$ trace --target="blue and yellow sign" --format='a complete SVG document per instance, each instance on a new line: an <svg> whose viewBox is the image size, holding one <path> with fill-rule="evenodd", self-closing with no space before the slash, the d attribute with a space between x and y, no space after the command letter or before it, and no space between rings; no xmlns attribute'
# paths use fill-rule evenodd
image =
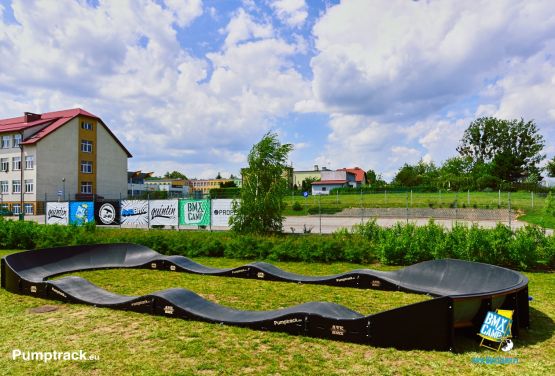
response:
<svg viewBox="0 0 555 376"><path fill-rule="evenodd" d="M511 336L511 330L513 310L503 310L499 309L495 312L489 311L487 314L481 327L478 335L482 337L480 345L498 351L503 343ZM497 343L495 347L487 345L486 341L489 341Z"/></svg>
<svg viewBox="0 0 555 376"><path fill-rule="evenodd" d="M81 225L85 223L92 222L94 221L94 202L70 202L69 207L70 216L69 217L69 223L72 224Z"/></svg>

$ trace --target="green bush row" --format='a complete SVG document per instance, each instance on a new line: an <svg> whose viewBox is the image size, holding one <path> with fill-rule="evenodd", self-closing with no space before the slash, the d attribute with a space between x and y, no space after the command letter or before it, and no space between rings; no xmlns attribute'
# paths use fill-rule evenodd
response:
<svg viewBox="0 0 555 376"><path fill-rule="evenodd" d="M372 221L356 226L352 231L342 230L330 235L281 235L265 236L243 235L227 232L124 229L104 229L90 224L80 227L75 226L39 225L35 223L4 220L0 218L0 249L29 249L84 244L129 242L144 245L164 254L178 254L190 257L207 256L247 259L317 262L345 261L359 263L370 263L378 261L388 265L407 265L431 259L455 258L499 265L524 270L549 267L555 268L555 237L546 235L541 228L530 226L514 231L501 224L492 229L455 225L451 231L430 221L426 226L419 227L412 224L398 224L390 228L382 228Z"/></svg>

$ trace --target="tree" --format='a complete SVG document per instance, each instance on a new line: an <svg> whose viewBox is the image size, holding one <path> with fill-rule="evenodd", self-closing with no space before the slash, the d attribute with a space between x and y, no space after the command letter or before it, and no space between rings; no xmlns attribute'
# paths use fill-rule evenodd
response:
<svg viewBox="0 0 555 376"><path fill-rule="evenodd" d="M234 231L242 233L263 233L278 232L282 231L283 216L282 218L283 199L287 192L287 180L283 177L286 166L287 157L292 148L291 144L280 144L276 133L266 133L258 143L253 146L248 156L248 167L242 170L243 184L241 192L241 202L233 201L233 209L235 213L230 220L231 227Z"/></svg>
<svg viewBox="0 0 555 376"><path fill-rule="evenodd" d="M320 180L319 178L313 177L308 177L304 179L301 184L301 189L302 191L311 192L312 187L312 183Z"/></svg>
<svg viewBox="0 0 555 376"><path fill-rule="evenodd" d="M545 145L545 141L534 122L530 121L526 122L522 119L506 120L489 117L484 117L473 121L465 131L457 151L464 157L469 157L478 163L492 164L492 171L498 179L514 182L523 180L532 174L539 175L540 171L538 164L546 157L540 153Z"/></svg>
<svg viewBox="0 0 555 376"><path fill-rule="evenodd" d="M220 188L233 188L237 187L236 183L233 181L227 181L225 182L220 182Z"/></svg>
<svg viewBox="0 0 555 376"><path fill-rule="evenodd" d="M222 177L219 171L215 179L218 180L222 179Z"/></svg>
<svg viewBox="0 0 555 376"><path fill-rule="evenodd" d="M183 174L181 172L175 171L171 171L173 172L167 172L164 174L164 178L169 179L182 179L187 180L187 177Z"/></svg>
<svg viewBox="0 0 555 376"><path fill-rule="evenodd" d="M552 158L554 159L549 160L546 166L546 170L549 177L555 177L555 157Z"/></svg>
<svg viewBox="0 0 555 376"><path fill-rule="evenodd" d="M375 171L371 169L369 169L366 173L366 177L367 183L371 185L376 183L377 177L377 175Z"/></svg>

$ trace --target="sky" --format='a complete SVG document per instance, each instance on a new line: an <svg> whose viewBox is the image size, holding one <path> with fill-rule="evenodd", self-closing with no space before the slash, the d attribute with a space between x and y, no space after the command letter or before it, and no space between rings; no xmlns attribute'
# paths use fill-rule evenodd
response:
<svg viewBox="0 0 555 376"><path fill-rule="evenodd" d="M402 0L116 0L0 0L0 118L20 116L25 112L44 112L80 107L99 116L133 154L128 166L130 170L152 171L159 175L176 169L191 178L237 175L246 164L249 150L268 131L277 133L281 142L294 144L289 163L297 170L312 169L315 164L333 169L356 166L374 170L389 181L403 163L415 163L421 159L438 164L457 154L455 149L469 123L481 116L535 120L546 140L545 154L551 159L555 154L555 1L529 0L418 1Z"/></svg>

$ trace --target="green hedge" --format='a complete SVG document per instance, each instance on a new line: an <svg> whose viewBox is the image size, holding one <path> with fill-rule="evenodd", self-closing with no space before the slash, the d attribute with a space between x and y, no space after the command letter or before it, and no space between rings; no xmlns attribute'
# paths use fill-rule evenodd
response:
<svg viewBox="0 0 555 376"><path fill-rule="evenodd" d="M555 268L555 237L545 235L541 228L528 226L513 232L506 226L500 224L492 229L455 225L451 231L430 221L426 226L418 227L412 224L398 224L390 228L381 228L373 221L356 226L353 231L341 230L331 235L285 235L264 236L240 235L230 232L123 229L108 229L96 227L92 223L82 227L73 226L39 225L33 222L23 222L0 219L0 249L27 249L84 244L130 242L144 245L164 254L179 254L190 257L207 256L247 259L262 259L288 261L322 262L343 261L361 263L379 262L389 265L407 265L431 259L454 258L489 263L524 270L549 267Z"/></svg>

